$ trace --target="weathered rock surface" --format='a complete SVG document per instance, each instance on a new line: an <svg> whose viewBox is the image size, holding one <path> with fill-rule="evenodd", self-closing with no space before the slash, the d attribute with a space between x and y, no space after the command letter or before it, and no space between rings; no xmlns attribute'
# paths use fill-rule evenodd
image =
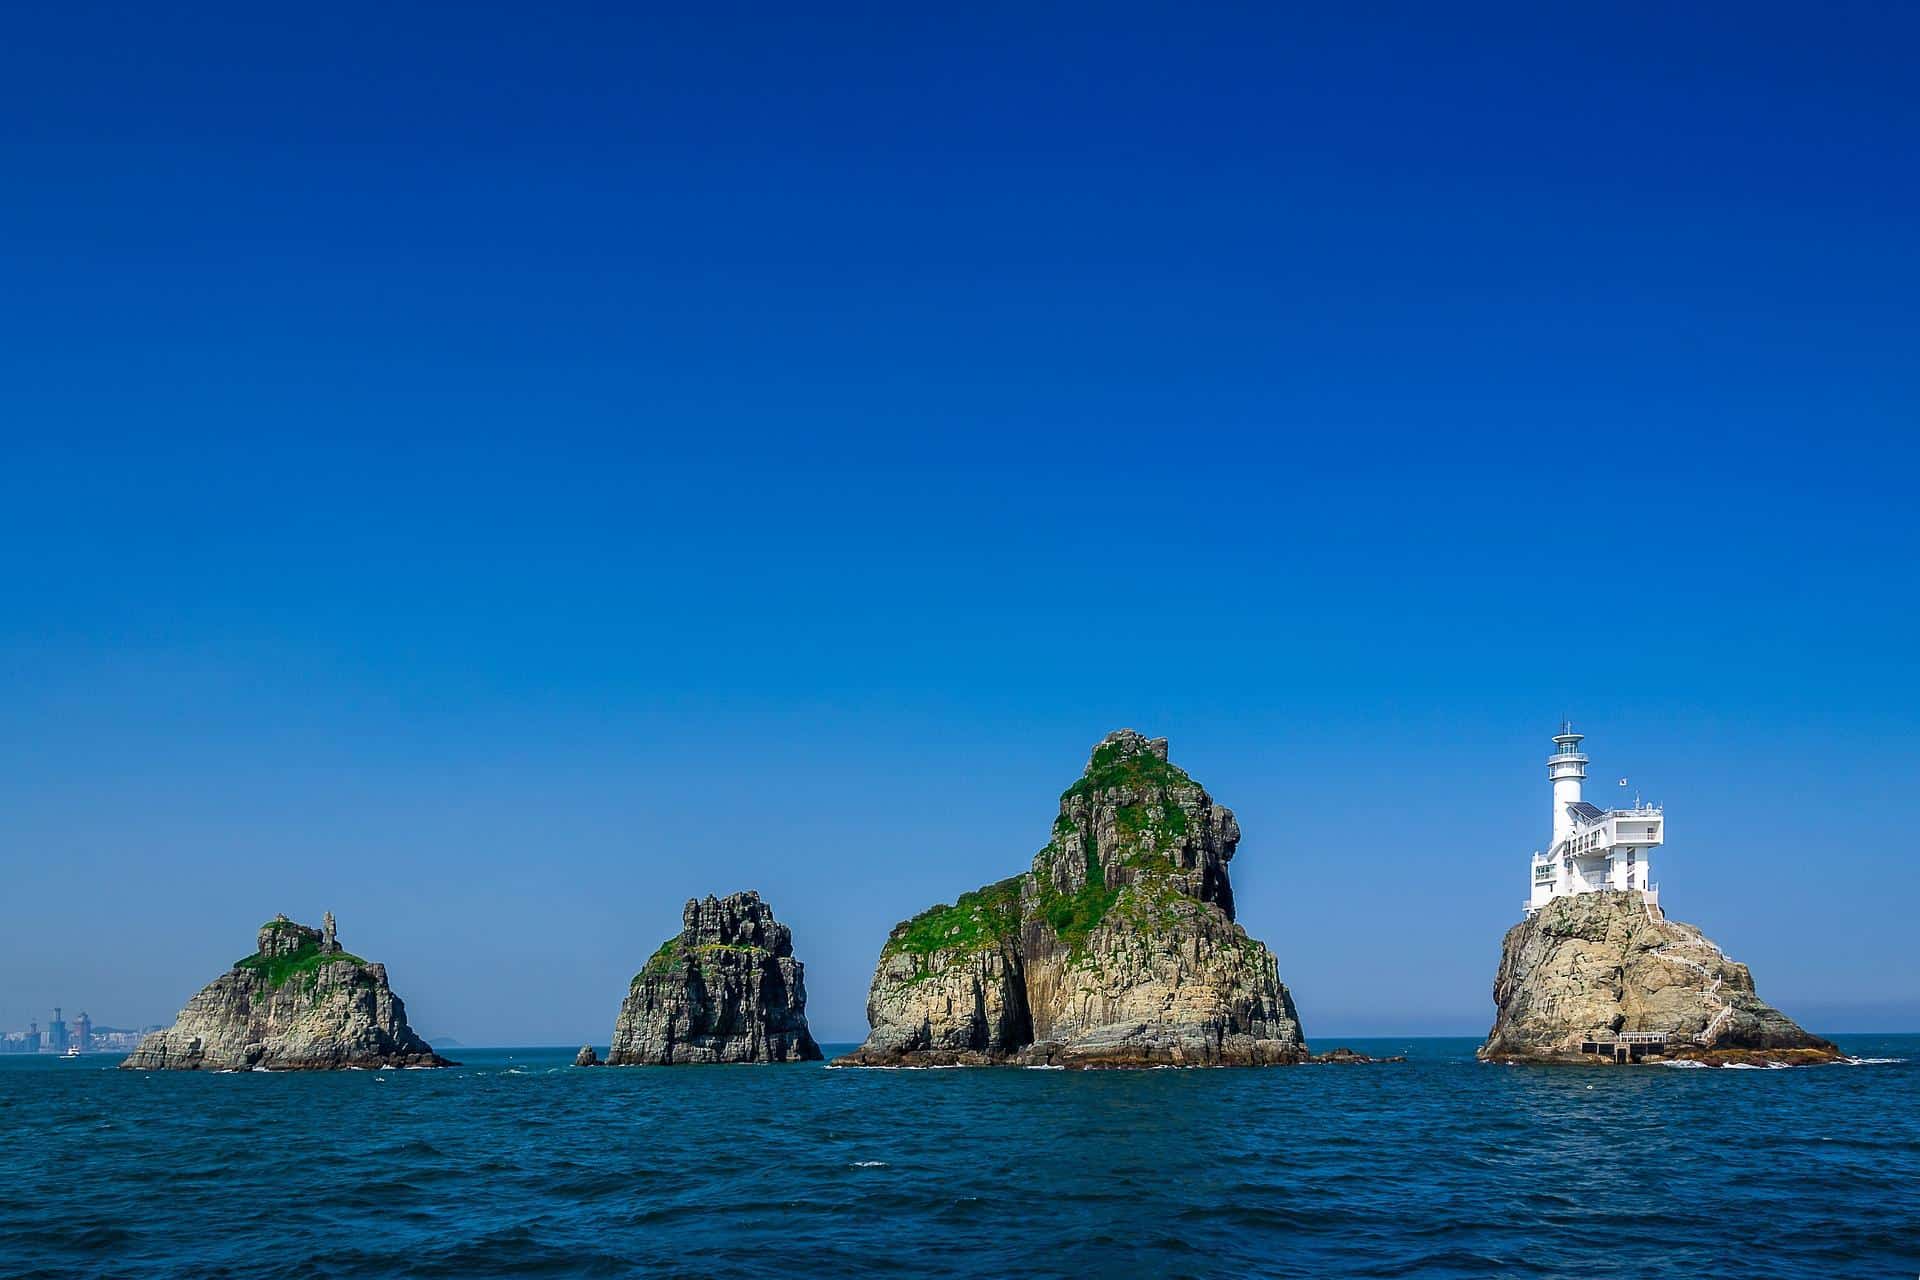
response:
<svg viewBox="0 0 1920 1280"><path fill-rule="evenodd" d="M1406 1061L1405 1055L1398 1055L1376 1058L1342 1046L1330 1051L1313 1055L1309 1061L1317 1065L1347 1065L1385 1063L1397 1063Z"/></svg>
<svg viewBox="0 0 1920 1280"><path fill-rule="evenodd" d="M603 1065L595 1048L589 1045L583 1045L577 1053L572 1065L576 1067L595 1067Z"/></svg>
<svg viewBox="0 0 1920 1280"><path fill-rule="evenodd" d="M385 968L340 950L330 912L323 932L279 916L260 928L256 951L195 995L170 1028L149 1035L121 1065L123 1069L289 1070L452 1065L409 1028L402 1000L390 990Z"/></svg>
<svg viewBox="0 0 1920 1280"><path fill-rule="evenodd" d="M1496 1021L1478 1056L1487 1061L1578 1063L1610 1060L1612 1054L1582 1053L1582 1046L1633 1033L1660 1033L1668 1037L1660 1056L1715 1063L1754 1062L1808 1063L1830 1061L1840 1056L1832 1043L1810 1034L1757 997L1749 969L1727 957L1695 927L1667 919L1634 892L1601 892L1556 898L1507 933L1494 989Z"/></svg>
<svg viewBox="0 0 1920 1280"><path fill-rule="evenodd" d="M1167 758L1167 742L1122 729L1095 746L1084 774L1061 798L1050 841L1025 873L960 896L896 926L884 946L868 996L869 1037L841 1062L850 1065L1040 1064L1070 1066L1298 1064L1309 1057L1295 1009L1272 955L1237 924L1227 867L1241 834L1232 814Z"/></svg>
<svg viewBox="0 0 1920 1280"><path fill-rule="evenodd" d="M665 1065L695 1063L771 1063L820 1059L822 1054L807 1028L802 964L793 958L790 933L754 891L719 899L689 900L683 911L683 932L663 944L633 980L617 1020L607 1061L608 1065Z"/></svg>

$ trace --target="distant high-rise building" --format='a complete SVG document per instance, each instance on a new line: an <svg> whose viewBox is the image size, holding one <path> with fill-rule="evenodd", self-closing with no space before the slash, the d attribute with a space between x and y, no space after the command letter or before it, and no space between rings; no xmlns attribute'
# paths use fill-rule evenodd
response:
<svg viewBox="0 0 1920 1280"><path fill-rule="evenodd" d="M41 1042L41 1035L36 1022L31 1021L26 1038L26 1044L25 1053L38 1053Z"/></svg>
<svg viewBox="0 0 1920 1280"><path fill-rule="evenodd" d="M49 1051L56 1054L64 1054L68 1047L68 1028L62 1016L61 1007L55 1007L53 1019L50 1021L47 1034L47 1042Z"/></svg>
<svg viewBox="0 0 1920 1280"><path fill-rule="evenodd" d="M79 1049L84 1053L91 1052L93 1048L93 1025L89 1015L83 1010L77 1021L77 1041Z"/></svg>

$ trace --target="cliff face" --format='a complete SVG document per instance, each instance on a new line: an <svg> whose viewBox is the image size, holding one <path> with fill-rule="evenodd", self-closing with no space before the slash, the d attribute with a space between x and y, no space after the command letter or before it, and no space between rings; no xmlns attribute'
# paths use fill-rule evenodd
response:
<svg viewBox="0 0 1920 1280"><path fill-rule="evenodd" d="M1757 997L1749 969L1727 957L1695 927L1667 919L1633 892L1603 892L1557 898L1507 933L1494 989L1496 1021L1479 1055L1483 1060L1526 1062L1591 1062L1612 1056L1581 1052L1583 1044L1603 1043L1629 1033L1664 1033L1668 1038L1659 1056L1712 1062L1826 1062L1840 1056L1832 1044L1808 1033Z"/></svg>
<svg viewBox="0 0 1920 1280"><path fill-rule="evenodd" d="M1083 776L1062 795L1051 838L1026 873L961 896L896 926L883 949L868 1000L869 1039L844 1062L857 1065L1022 1062L1076 1066L1277 1064L1303 1061L1307 1053L1296 1012L1271 954L1236 923L1228 867L1241 834L1232 814L1168 759L1166 742L1121 729L1096 745Z"/></svg>
<svg viewBox="0 0 1920 1280"><path fill-rule="evenodd" d="M328 914L325 932L278 917L261 928L255 952L194 996L171 1028L149 1035L121 1065L125 1069L267 1069L278 1070L451 1065L410 1029L402 1001L391 991L384 966L341 951Z"/></svg>
<svg viewBox="0 0 1920 1280"><path fill-rule="evenodd" d="M757 893L746 892L719 899L689 900L683 911L683 932L663 944L634 979L618 1016L607 1063L611 1065L777 1062L820 1059L822 1055L806 1024L803 966L793 958L790 930L777 922Z"/></svg>

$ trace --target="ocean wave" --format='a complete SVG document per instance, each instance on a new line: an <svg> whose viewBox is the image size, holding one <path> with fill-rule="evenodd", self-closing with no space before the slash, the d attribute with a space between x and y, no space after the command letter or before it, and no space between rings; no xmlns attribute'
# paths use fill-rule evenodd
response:
<svg viewBox="0 0 1920 1280"><path fill-rule="evenodd" d="M0 1273L52 1276L140 1273L144 1280L317 1280L686 1275L745 1280L777 1274L860 1274L914 1240L930 1280L984 1280L1007 1275L1384 1276L1524 1274L1659 1275L1761 1250L1779 1275L1913 1275L1910 1189L1920 1177L1920 1128L1910 1104L1920 1037L1852 1041L1858 1076L1785 1071L1773 1086L1721 1077L1657 1089L1644 1073L1613 1070L1470 1070L1454 1045L1427 1047L1412 1070L1392 1073L1102 1072L1024 1083L1014 1071L952 1071L937 1081L873 1074L828 1078L819 1071L628 1073L603 1090L567 1065L573 1050L491 1055L374 1103L329 1072L278 1072L270 1086L219 1085L190 1073L130 1072L83 1078L0 1057L0 1185L35 1190L0 1206ZM1648 1184L1622 1192L1642 1228L1628 1233L1592 1211L1586 1191L1541 1184L1539 1169L1584 1167L1596 1150L1644 1147L1653 1133L1664 1175L1690 1190L1683 1204ZM533 1089L499 1079L508 1069L562 1075ZM751 1155L718 1136L751 1133Z"/></svg>

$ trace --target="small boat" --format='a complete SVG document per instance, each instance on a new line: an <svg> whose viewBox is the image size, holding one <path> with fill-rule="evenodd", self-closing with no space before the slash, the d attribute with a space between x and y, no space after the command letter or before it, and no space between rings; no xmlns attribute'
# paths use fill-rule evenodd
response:
<svg viewBox="0 0 1920 1280"><path fill-rule="evenodd" d="M80 1048L76 1045L71 1045L61 1056L63 1060L70 1059L79 1059L82 1055Z"/></svg>

